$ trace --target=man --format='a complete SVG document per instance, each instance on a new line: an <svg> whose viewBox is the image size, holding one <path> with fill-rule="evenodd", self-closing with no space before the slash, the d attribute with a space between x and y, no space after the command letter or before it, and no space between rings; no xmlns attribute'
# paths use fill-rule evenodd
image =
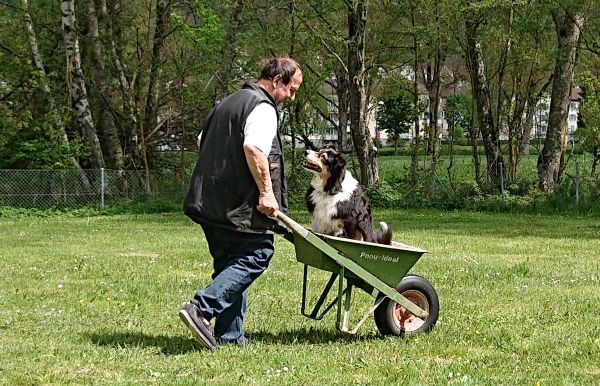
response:
<svg viewBox="0 0 600 386"><path fill-rule="evenodd" d="M274 251L273 232L281 233L286 231L275 218L280 210L287 211L287 187L284 176L283 149L278 129L278 104L293 99L303 80L301 68L294 60L287 58L274 58L264 67L258 81L247 81L241 90L230 95L211 111L205 123L199 143L199 155L184 204L184 212L203 228L213 260L212 282L205 288L197 292L193 299L178 314L198 342L211 349L219 347L215 337L223 343L246 344L242 321L246 308L246 289L267 268ZM209 324L214 317L214 335Z"/></svg>

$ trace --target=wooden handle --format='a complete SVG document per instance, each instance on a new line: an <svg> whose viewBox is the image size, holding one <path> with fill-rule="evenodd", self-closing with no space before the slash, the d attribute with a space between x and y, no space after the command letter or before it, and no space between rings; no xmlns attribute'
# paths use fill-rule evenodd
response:
<svg viewBox="0 0 600 386"><path fill-rule="evenodd" d="M302 226L280 211L279 210L277 217L282 222L295 233L299 235L303 238L306 238L309 232L306 228L302 227Z"/></svg>

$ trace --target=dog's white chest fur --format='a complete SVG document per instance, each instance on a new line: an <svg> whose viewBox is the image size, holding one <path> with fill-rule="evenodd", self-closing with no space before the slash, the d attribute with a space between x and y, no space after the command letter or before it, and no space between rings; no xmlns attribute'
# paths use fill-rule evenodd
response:
<svg viewBox="0 0 600 386"><path fill-rule="evenodd" d="M349 200L352 194L358 185L357 180L353 178L349 171L346 171L344 179L342 183L342 189L338 194L331 195L323 191L322 182L320 178L316 177L311 181L311 185L314 189L310 195L310 199L315 206L312 216L311 228L314 232L338 236L343 234L343 222L332 220L333 217L337 215L337 203L344 201Z"/></svg>

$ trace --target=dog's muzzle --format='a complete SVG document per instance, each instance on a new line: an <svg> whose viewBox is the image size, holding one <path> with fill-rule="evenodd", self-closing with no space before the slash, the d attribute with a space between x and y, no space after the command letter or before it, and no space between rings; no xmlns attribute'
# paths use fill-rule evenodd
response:
<svg viewBox="0 0 600 386"><path fill-rule="evenodd" d="M306 159L303 163L303 168L320 173L322 170L322 168L314 163L307 160Z"/></svg>

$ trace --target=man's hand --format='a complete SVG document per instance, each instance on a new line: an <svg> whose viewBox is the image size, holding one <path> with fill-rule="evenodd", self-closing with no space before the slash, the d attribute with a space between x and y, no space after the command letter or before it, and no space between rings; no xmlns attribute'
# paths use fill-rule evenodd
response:
<svg viewBox="0 0 600 386"><path fill-rule="evenodd" d="M278 212L279 207L277 202L272 192L268 192L259 194L259 200L257 208L260 212L268 216L272 217L276 217L279 211Z"/></svg>

